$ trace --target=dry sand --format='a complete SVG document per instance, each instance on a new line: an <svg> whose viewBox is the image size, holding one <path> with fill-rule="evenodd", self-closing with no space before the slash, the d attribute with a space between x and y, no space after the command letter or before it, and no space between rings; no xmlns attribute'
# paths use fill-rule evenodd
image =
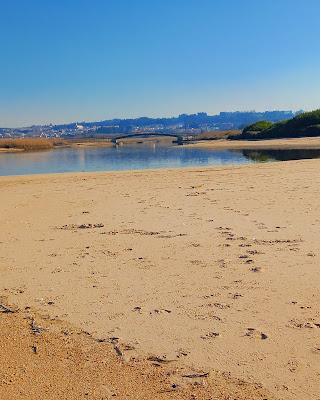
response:
<svg viewBox="0 0 320 400"><path fill-rule="evenodd" d="M0 369L0 398L4 400L31 400L35 399L56 400L66 399L71 400L87 399L102 400L116 399L157 400L177 399L186 400L234 399L241 400L272 400L271 395L257 385L248 384L231 378L227 375L211 371L210 376L180 365L174 361L170 362L152 357L146 360L125 360L121 354L129 347L121 347L115 339L111 342L95 340L89 335L60 322L42 318L29 311L28 313L8 314L1 314L0 349L1 362Z"/></svg>
<svg viewBox="0 0 320 400"><path fill-rule="evenodd" d="M320 137L306 137L304 138L295 138L264 140L255 141L241 140L227 140L223 139L219 140L204 140L184 145L190 147L200 147L218 149L285 149L320 149Z"/></svg>
<svg viewBox="0 0 320 400"><path fill-rule="evenodd" d="M0 153L14 153L21 152L25 151L23 149L11 148L1 148L0 146Z"/></svg>
<svg viewBox="0 0 320 400"><path fill-rule="evenodd" d="M206 397L216 399L257 399L264 398L316 400L320 398L320 284L319 263L320 205L319 198L320 176L320 159L233 167L131 172L76 174L0 178L1 203L0 260L0 295L5 296L5 302L17 305L23 312L12 314L0 314L2 333L6 338L11 335L20 343L19 335L31 335L25 312L61 320L92 335L92 347L97 341L116 341L125 360L151 356L174 361L175 367L207 372L213 377L229 374L233 377L253 384L247 393L233 394L232 383L219 383L227 392L218 396L207 386ZM142 362L129 377L130 382L142 367L156 380L154 388L150 385L150 398L160 398L159 388L170 387L169 383L154 375L153 366ZM8 344L1 348L1 359L10 347L9 364L16 368L15 360L27 350L18 346L13 348L7 339ZM76 363L81 369L72 382L84 375L96 375L85 371L87 351L83 350ZM269 394L259 397L257 385L262 386ZM105 372L99 370L93 384L99 390L99 376ZM185 392L189 397L203 399L189 389ZM141 397L128 397L120 392L118 398L149 398L141 392ZM52 338L60 343L54 347L64 346L63 337ZM36 397L12 395L9 399ZM72 337L73 348L82 347ZM0 374L6 373L5 364L1 364ZM170 395L185 398L175 390ZM50 365L49 359L43 359L44 365ZM13 331L5 329L13 323ZM5 384L2 378L0 395ZM29 347L29 358L34 355Z"/></svg>

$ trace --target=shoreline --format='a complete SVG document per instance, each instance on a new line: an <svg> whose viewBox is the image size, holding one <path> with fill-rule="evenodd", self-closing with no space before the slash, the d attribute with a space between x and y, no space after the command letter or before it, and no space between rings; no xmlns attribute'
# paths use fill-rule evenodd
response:
<svg viewBox="0 0 320 400"><path fill-rule="evenodd" d="M256 169L257 168L270 166L274 168L275 165L284 164L310 163L319 159L301 159L299 160L289 160L285 161L273 160L265 162L257 162L238 164L206 165L200 166L176 167L135 169L121 170L87 171L63 172L44 173L32 174L8 175L0 175L0 188L1 186L1 180L5 181L16 180L46 180L49 178L82 178L80 177L88 178L103 177L104 175L112 177L119 175L128 175L129 178L132 175L146 174L146 175L150 174L155 175L171 173L197 173L214 172L252 168Z"/></svg>
<svg viewBox="0 0 320 400"><path fill-rule="evenodd" d="M22 149L12 148L0 148L0 156L2 152L3 153L17 153L24 152L26 151Z"/></svg>
<svg viewBox="0 0 320 400"><path fill-rule="evenodd" d="M197 141L194 143L184 145L188 147L201 148L224 149L241 149L245 150L250 149L294 149L316 149L320 148L320 137L308 137L306 138L295 138L279 139L259 140L255 141L245 140L217 140Z"/></svg>
<svg viewBox="0 0 320 400"><path fill-rule="evenodd" d="M263 386L277 398L292 400L296 398L317 400L317 355L318 294L319 226L317 222L320 209L317 194L319 183L319 159L275 163L193 168L33 175L0 177L0 187L3 204L0 216L3 229L0 233L0 268L3 274L0 284L0 294L22 309L30 307L54 319L63 320L101 340L119 336L121 342L134 347L138 354L177 360L179 365L188 365L197 370L213 370L228 373L235 378ZM17 246L24 251L16 252Z"/></svg>
<svg viewBox="0 0 320 400"><path fill-rule="evenodd" d="M112 147L113 143L109 141L102 142L102 141L90 141L86 142L73 142L75 143L70 142L63 145L54 146L54 147L46 149L39 149L35 148L30 150L21 148L1 148L0 146L0 156L1 154L2 153L30 153L47 151L51 151L68 148L81 149L86 147L90 148L91 147Z"/></svg>
<svg viewBox="0 0 320 400"><path fill-rule="evenodd" d="M312 149L320 149L320 137L307 137L303 138L290 138L280 139L258 140L257 141L251 140L229 140L225 139L209 140L203 140L191 142L187 142L182 146L189 148L190 147L196 148L225 149L225 150L240 149L244 150L251 149ZM67 144L56 146L50 149L38 149L28 150L16 148L0 148L0 154L13 153L19 153L49 151L64 148L72 148L77 149L97 147L111 147L115 145L111 141L95 140L87 141L80 141L70 142L66 141ZM135 144L139 144L139 138L126 141L129 146L131 142ZM152 142L156 142L157 137L145 140L145 143ZM161 142L165 143L167 138L162 138L159 136Z"/></svg>
<svg viewBox="0 0 320 400"><path fill-rule="evenodd" d="M108 175L118 175L146 173L146 174L150 173L155 174L159 173L182 172L190 172L209 171L229 169L234 169L259 166L259 165L274 164L279 163L279 161L270 161L268 162L247 163L241 164L213 165L196 166L192 167L166 167L138 169L116 170L94 171L59 172L47 173L12 175L0 175L0 183L1 185L1 180L20 179L18 178L25 179L41 178L45 179L49 177L70 177L74 176L76 177L84 175L85 176L90 176L94 177L95 175L99 176ZM291 160L287 162L311 161L309 160Z"/></svg>

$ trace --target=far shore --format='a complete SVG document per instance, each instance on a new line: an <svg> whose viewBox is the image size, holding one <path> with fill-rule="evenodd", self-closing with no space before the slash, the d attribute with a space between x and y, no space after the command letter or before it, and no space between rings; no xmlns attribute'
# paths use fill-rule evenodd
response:
<svg viewBox="0 0 320 400"><path fill-rule="evenodd" d="M307 137L303 138L295 138L275 139L254 141L248 140L208 140L196 141L184 146L191 147L196 147L218 149L252 149L256 148L261 149L301 149L305 149L320 148L320 137Z"/></svg>
<svg viewBox="0 0 320 400"><path fill-rule="evenodd" d="M23 152L26 150L14 148L0 148L0 154L3 153L12 153Z"/></svg>
<svg viewBox="0 0 320 400"><path fill-rule="evenodd" d="M224 150L233 149L285 149L320 149L320 137L307 137L303 138L293 138L275 139L254 141L250 140L229 140L225 139L211 140L203 140L188 142L183 145L185 147L199 148L216 149L226 149ZM30 148L31 149L13 147L7 148L1 146L1 138L0 140L0 153L20 153L28 151L35 151L52 150L62 148L76 148L110 147L114 146L110 139L81 139L77 140L63 139L58 145L54 145L49 148L38 147ZM123 140L125 144L135 144L148 143L160 142L162 143L171 142L170 138L158 136L160 137L146 138L131 138Z"/></svg>
<svg viewBox="0 0 320 400"><path fill-rule="evenodd" d="M45 151L63 148L69 148L98 147L109 147L114 146L110 139L98 139L100 138L92 139L80 138L76 140L72 139L48 138L39 138L35 137L33 138L10 138L8 139L0 138L0 153L15 153L20 152L41 151Z"/></svg>
<svg viewBox="0 0 320 400"><path fill-rule="evenodd" d="M68 139L40 138L16 139L1 139L0 137L0 153L10 153L51 150L66 148L70 148L79 149L97 147L113 147L114 145L110 138L90 138ZM123 144L141 144L143 139L143 143L167 143L172 142L172 138L165 136L163 137L159 136L147 138L146 137L140 138L126 138L122 140ZM18 141L23 141L27 143L26 147ZM1 141L6 142L5 147ZM50 144L47 146L43 145L45 144ZM8 145L11 141L12 143Z"/></svg>

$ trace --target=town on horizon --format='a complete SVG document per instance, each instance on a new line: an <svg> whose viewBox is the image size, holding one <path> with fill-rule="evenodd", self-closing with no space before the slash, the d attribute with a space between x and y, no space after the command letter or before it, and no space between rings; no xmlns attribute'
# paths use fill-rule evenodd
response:
<svg viewBox="0 0 320 400"><path fill-rule="evenodd" d="M161 134L170 133L180 134L184 133L197 134L205 132L213 131L242 129L249 124L262 120L274 122L292 118L304 111L280 110L258 112L256 111L243 111L221 112L215 115L210 115L205 112L200 112L193 114L181 114L175 117L158 117L116 118L99 121L90 122L86 121L60 124L33 125L28 127L12 128L0 128L0 137L26 137L30 136L49 137L68 137L104 135L122 133L152 133L157 132Z"/></svg>

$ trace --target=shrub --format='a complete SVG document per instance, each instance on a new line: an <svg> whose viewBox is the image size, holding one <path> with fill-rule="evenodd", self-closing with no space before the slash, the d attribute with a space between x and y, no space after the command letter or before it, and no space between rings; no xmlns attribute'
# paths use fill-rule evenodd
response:
<svg viewBox="0 0 320 400"><path fill-rule="evenodd" d="M311 112L302 113L291 119L278 122L273 124L266 121L261 121L257 123L250 125L243 130L242 134L236 137L230 137L230 139L244 139L259 140L264 139L287 138L309 137L316 136L320 136L320 110L316 110Z"/></svg>
<svg viewBox="0 0 320 400"><path fill-rule="evenodd" d="M243 129L243 133L250 132L260 132L273 126L273 123L269 121L259 121L255 123L248 126Z"/></svg>

